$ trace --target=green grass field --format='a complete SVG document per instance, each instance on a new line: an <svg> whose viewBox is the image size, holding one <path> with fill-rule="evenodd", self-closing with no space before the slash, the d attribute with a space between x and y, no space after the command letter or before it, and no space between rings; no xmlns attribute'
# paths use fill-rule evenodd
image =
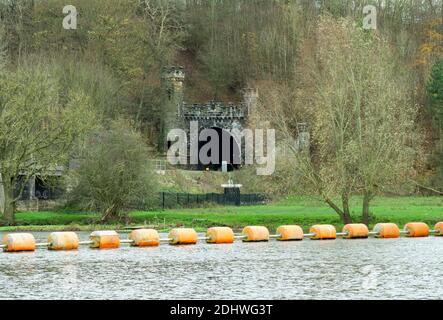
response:
<svg viewBox="0 0 443 320"><path fill-rule="evenodd" d="M219 207L184 209L145 212L135 211L130 213L131 224L148 225L163 230L181 226L193 227L200 231L212 226L229 226L237 230L247 225L264 225L273 230L281 224L299 224L307 231L312 224L326 223L332 224L339 228L343 225L334 211L320 201L305 197L291 197L275 203L259 206L227 207ZM378 197L372 202L371 209L372 216L371 221L371 226L379 222L395 222L402 228L405 223L413 221L422 221L428 223L431 227L437 222L443 220L443 197ZM61 211L55 212L19 212L16 216L17 227L0 227L0 230L89 230L103 228L122 229L124 225L97 225L99 215L95 213L72 213ZM355 223L360 220L361 200L357 197L351 201L351 208Z"/></svg>

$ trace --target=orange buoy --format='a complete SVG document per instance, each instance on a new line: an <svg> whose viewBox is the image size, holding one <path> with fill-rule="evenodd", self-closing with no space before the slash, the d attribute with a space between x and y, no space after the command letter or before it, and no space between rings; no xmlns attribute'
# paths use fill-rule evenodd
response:
<svg viewBox="0 0 443 320"><path fill-rule="evenodd" d="M374 232L378 232L378 234L374 237L381 238L398 238L400 235L400 231L397 225L393 223L379 223L374 226Z"/></svg>
<svg viewBox="0 0 443 320"><path fill-rule="evenodd" d="M279 236L276 240L282 241L286 241L303 240L304 235L301 227L297 225L284 225L279 227L278 227L276 232Z"/></svg>
<svg viewBox="0 0 443 320"><path fill-rule="evenodd" d="M92 242L90 246L92 248L105 249L118 248L120 245L120 239L118 233L114 231L95 231L90 234L90 239Z"/></svg>
<svg viewBox="0 0 443 320"><path fill-rule="evenodd" d="M171 230L168 236L169 240L170 238L169 243L175 245L181 245L196 244L198 240L198 236L195 230L191 228L176 228Z"/></svg>
<svg viewBox="0 0 443 320"><path fill-rule="evenodd" d="M317 240L336 239L336 230L334 226L325 224L326 225L315 225L311 227L309 232L314 234L314 236L310 239Z"/></svg>
<svg viewBox="0 0 443 320"><path fill-rule="evenodd" d="M267 228L263 226L248 226L243 229L242 234L246 238L242 238L244 242L254 242L269 241L269 232Z"/></svg>
<svg viewBox="0 0 443 320"><path fill-rule="evenodd" d="M438 231L433 235L438 236L443 236L443 222L439 222L435 224L434 229L436 231Z"/></svg>
<svg viewBox="0 0 443 320"><path fill-rule="evenodd" d="M73 250L78 249L79 245L79 239L76 233L72 232L53 232L49 234L48 239L48 249L53 250Z"/></svg>
<svg viewBox="0 0 443 320"><path fill-rule="evenodd" d="M160 239L159 235L157 231L153 229L136 229L131 232L129 236L129 239L134 241L130 244L133 246L141 247L154 246L158 246L160 243Z"/></svg>
<svg viewBox="0 0 443 320"><path fill-rule="evenodd" d="M348 224L343 227L342 232L344 233L348 233L343 237L349 239L364 238L368 238L369 231L367 226L364 224Z"/></svg>
<svg viewBox="0 0 443 320"><path fill-rule="evenodd" d="M29 233L15 233L11 234L5 234L2 240L2 244L5 245L4 251L8 252L29 251L34 251L36 247L35 239L33 235Z"/></svg>
<svg viewBox="0 0 443 320"><path fill-rule="evenodd" d="M234 233L232 229L228 227L212 227L207 230L206 236L207 238L207 243L215 243L219 244L224 243L233 243L234 241Z"/></svg>
<svg viewBox="0 0 443 320"><path fill-rule="evenodd" d="M408 232L406 235L408 237L428 237L429 235L429 227L426 223L420 222L409 222L411 223L407 223L404 227L404 230Z"/></svg>

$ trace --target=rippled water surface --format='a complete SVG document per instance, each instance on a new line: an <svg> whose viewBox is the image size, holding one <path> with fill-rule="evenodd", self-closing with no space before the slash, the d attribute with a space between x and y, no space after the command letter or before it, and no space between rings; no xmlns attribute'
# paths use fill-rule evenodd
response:
<svg viewBox="0 0 443 320"><path fill-rule="evenodd" d="M377 239L317 241L253 243L237 242L231 245L210 245L202 243L192 246L170 246L165 244L155 248L136 248L123 244L120 249L106 250L95 250L83 247L77 251L50 251L43 249L27 253L0 253L0 299L238 299L339 299L396 298L441 299L443 295L443 237L424 238ZM48 233L34 233L36 239L45 242ZM79 233L81 239L87 240L89 233Z"/></svg>

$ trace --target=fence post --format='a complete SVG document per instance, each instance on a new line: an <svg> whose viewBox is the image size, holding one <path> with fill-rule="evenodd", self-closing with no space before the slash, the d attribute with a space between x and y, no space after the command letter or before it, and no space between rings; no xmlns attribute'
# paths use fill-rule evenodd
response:
<svg viewBox="0 0 443 320"><path fill-rule="evenodd" d="M165 201L164 192L162 192L162 208L165 209Z"/></svg>

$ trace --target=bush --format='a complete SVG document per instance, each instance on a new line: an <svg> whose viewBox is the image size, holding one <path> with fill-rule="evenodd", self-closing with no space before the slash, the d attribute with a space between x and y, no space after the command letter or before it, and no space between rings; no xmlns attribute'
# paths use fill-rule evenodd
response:
<svg viewBox="0 0 443 320"><path fill-rule="evenodd" d="M84 209L101 211L102 215L102 221L119 220L127 218L126 210L135 204L147 206L156 199L157 191L157 185L154 170L150 168L147 149L138 132L134 131L128 123L123 121L113 121L108 129L103 129L91 136L87 145L81 151L81 159L78 166L73 172L75 184L70 196L70 202L77 203Z"/></svg>

